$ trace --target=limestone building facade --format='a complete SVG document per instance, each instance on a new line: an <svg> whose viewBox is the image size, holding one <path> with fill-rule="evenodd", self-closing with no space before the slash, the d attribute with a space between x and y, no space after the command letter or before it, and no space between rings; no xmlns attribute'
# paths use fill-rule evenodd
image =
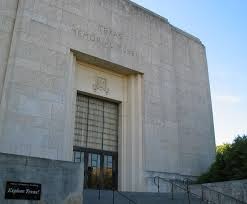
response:
<svg viewBox="0 0 247 204"><path fill-rule="evenodd" d="M170 178L197 177L208 168L215 156L215 141L208 71L205 47L199 39L171 25L168 20L128 0L0 0L0 152L4 153L66 161L83 162L85 167L84 187L93 188L99 184L106 188L114 187L126 191L153 191L152 177L157 175Z"/></svg>

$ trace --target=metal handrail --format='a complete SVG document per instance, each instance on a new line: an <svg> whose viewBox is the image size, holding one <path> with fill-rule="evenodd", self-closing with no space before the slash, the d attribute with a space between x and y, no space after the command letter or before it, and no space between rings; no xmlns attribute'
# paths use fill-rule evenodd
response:
<svg viewBox="0 0 247 204"><path fill-rule="evenodd" d="M206 199L202 200L202 197L196 194L191 192L189 189L189 185L185 185L187 186L184 188L177 184L172 180L164 178L157 176L156 176L152 178L154 178L154 184L158 186L158 193L159 191L159 180L162 180L167 182L171 184L172 184L172 200L174 199L173 190L173 185L174 185L179 188L186 192L188 197L187 196L188 200L189 204L190 204L190 195L192 195L196 197L197 197L203 201L208 202L206 203L218 204L212 201L210 201ZM155 181L157 177L158 179L158 185Z"/></svg>
<svg viewBox="0 0 247 204"><path fill-rule="evenodd" d="M171 180L157 176L156 177L155 175L154 180L155 185L158 185L158 191L159 193L159 180L162 180L174 185L183 190L186 191L186 189L176 184ZM158 184L156 182L156 178L158 178Z"/></svg>
<svg viewBox="0 0 247 204"><path fill-rule="evenodd" d="M131 199L127 196L117 190L113 189L112 188L113 194L113 200L112 204L115 204L115 192L116 192L124 198L128 200L129 202L129 204L137 204L137 202Z"/></svg>
<svg viewBox="0 0 247 204"><path fill-rule="evenodd" d="M154 184L157 185L158 188L158 193L159 191L160 185L159 180L162 180L171 184L172 186L171 185L172 200L174 200L174 186L178 187L179 188L187 193L188 203L190 204L190 194L192 193L190 193L187 185L187 188L184 188L178 185L171 180L167 179L157 176L155 176L154 179ZM156 183L156 179L158 178L158 184Z"/></svg>
<svg viewBox="0 0 247 204"><path fill-rule="evenodd" d="M112 204L115 204L115 192L116 192L123 197L128 200L129 204L138 204L133 200L131 199L127 196L117 190L113 188L112 191ZM98 196L98 200L102 199L101 198L101 189L99 184L97 184Z"/></svg>

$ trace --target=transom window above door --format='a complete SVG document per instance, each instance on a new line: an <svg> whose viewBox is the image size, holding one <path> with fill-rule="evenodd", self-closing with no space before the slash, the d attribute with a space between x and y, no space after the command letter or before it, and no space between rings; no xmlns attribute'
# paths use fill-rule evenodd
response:
<svg viewBox="0 0 247 204"><path fill-rule="evenodd" d="M74 134L75 132L74 142L74 146L92 149L103 150L105 151L116 152L118 151L118 104L100 99L95 98L91 97L78 93L76 103L75 127Z"/></svg>

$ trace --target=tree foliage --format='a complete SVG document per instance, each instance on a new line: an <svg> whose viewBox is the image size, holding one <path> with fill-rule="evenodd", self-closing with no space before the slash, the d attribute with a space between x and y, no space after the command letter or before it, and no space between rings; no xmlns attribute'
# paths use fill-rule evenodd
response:
<svg viewBox="0 0 247 204"><path fill-rule="evenodd" d="M239 136L235 138L232 144L224 144L216 147L216 159L207 172L201 175L198 179L198 183L216 182L243 179L247 179L247 135L242 135L244 136Z"/></svg>

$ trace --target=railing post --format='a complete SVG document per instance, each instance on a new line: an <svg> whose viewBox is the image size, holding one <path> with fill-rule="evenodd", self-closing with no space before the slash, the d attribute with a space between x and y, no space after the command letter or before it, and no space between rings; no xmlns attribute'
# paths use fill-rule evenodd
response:
<svg viewBox="0 0 247 204"><path fill-rule="evenodd" d="M190 204L190 195L188 182L187 180L187 189L188 203Z"/></svg>
<svg viewBox="0 0 247 204"><path fill-rule="evenodd" d="M204 198L203 195L204 197L203 192L203 185L201 185L202 195L201 194L202 200L203 202Z"/></svg>
<svg viewBox="0 0 247 204"><path fill-rule="evenodd" d="M218 195L218 204L221 204L221 198L219 192Z"/></svg>
<svg viewBox="0 0 247 204"><path fill-rule="evenodd" d="M99 201L101 196L100 193L100 188L99 184L97 184L98 192L98 199Z"/></svg>
<svg viewBox="0 0 247 204"><path fill-rule="evenodd" d="M158 176L158 192L160 192L160 185L159 180L160 178Z"/></svg>
<svg viewBox="0 0 247 204"><path fill-rule="evenodd" d="M174 191L173 187L174 189L173 183L172 181L172 190L171 188L172 194L172 200L174 200Z"/></svg>
<svg viewBox="0 0 247 204"><path fill-rule="evenodd" d="M115 192L115 189L113 187L112 192L113 190L112 200L112 204L116 203L115 202L115 194L114 196Z"/></svg>

